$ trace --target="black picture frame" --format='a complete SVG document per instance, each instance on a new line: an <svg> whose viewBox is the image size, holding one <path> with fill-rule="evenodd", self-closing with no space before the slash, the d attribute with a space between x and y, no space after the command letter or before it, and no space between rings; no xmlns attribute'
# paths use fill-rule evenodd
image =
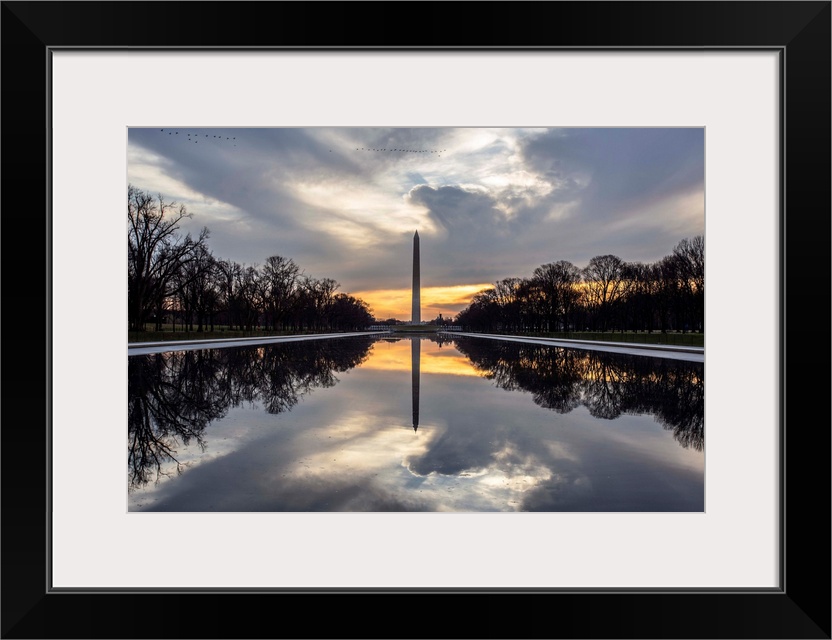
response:
<svg viewBox="0 0 832 640"><path fill-rule="evenodd" d="M430 2L385 4L353 2L2 2L2 226L2 290L4 306L2 418L2 638L504 637L638 638L830 638L830 291L830 2ZM81 49L255 47L353 49L427 48L484 50L535 48L633 50L778 50L781 67L781 285L781 532L780 588L769 590L446 590L319 590L276 592L214 590L178 592L56 592L49 587L49 443L51 385L49 335L50 177L50 51L68 47ZM378 29L376 17L408 14L409 20L391 20L386 29Z"/></svg>

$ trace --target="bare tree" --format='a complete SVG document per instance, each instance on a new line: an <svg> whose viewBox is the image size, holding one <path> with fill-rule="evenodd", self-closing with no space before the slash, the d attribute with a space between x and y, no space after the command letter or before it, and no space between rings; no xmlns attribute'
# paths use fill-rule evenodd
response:
<svg viewBox="0 0 832 640"><path fill-rule="evenodd" d="M242 322L246 329L250 331L257 326L264 306L263 288L260 286L261 280L260 272L255 264L255 266L244 267L240 273L240 280L238 284L236 298L239 302Z"/></svg>
<svg viewBox="0 0 832 640"><path fill-rule="evenodd" d="M543 298L548 330L567 330L568 317L580 296L578 285L581 279L581 272L575 265L568 261L563 260L553 263L547 263L534 270L533 279L539 285Z"/></svg>
<svg viewBox="0 0 832 640"><path fill-rule="evenodd" d="M690 239L686 238L679 242L672 252L678 266L681 292L684 298L686 320L684 328L703 330L704 318L704 290L705 286L704 277L704 237L700 235Z"/></svg>
<svg viewBox="0 0 832 640"><path fill-rule="evenodd" d="M197 239L192 239L189 234L182 236L178 233L180 221L191 216L182 205L165 202L160 194L156 200L150 194L130 185L128 189L128 319L131 330L143 330L151 312L163 308L165 298L171 294L171 284L178 271L189 258L197 245L203 245L208 236L208 230L204 228Z"/></svg>
<svg viewBox="0 0 832 640"><path fill-rule="evenodd" d="M300 268L293 260L276 255L268 258L262 269L263 290L266 306L266 311L274 330L278 330L278 324L283 322L291 305L291 300L301 272Z"/></svg>
<svg viewBox="0 0 832 640"><path fill-rule="evenodd" d="M610 323L612 306L620 299L624 291L623 262L619 257L612 255L593 256L583 273L588 305L595 312L602 331L607 329Z"/></svg>
<svg viewBox="0 0 832 640"><path fill-rule="evenodd" d="M216 286L216 260L205 245L196 245L187 260L183 264L174 280L177 284L176 291L180 300L180 307L184 313L186 323L189 330L193 330L193 323L196 318L198 332L202 331L204 322L209 320L213 327L213 317L218 303L219 295Z"/></svg>
<svg viewBox="0 0 832 640"><path fill-rule="evenodd" d="M312 329L329 328L332 324L332 311L335 293L340 286L338 282L330 278L319 279L310 277L304 277L299 288L303 302L301 313L304 317L307 328Z"/></svg>

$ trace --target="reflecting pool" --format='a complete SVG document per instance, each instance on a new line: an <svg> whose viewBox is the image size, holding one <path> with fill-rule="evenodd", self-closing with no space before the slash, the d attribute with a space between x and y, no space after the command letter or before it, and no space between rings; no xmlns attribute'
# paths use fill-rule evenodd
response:
<svg viewBox="0 0 832 640"><path fill-rule="evenodd" d="M128 506L130 511L419 512L532 512L704 511L704 367L703 363L458 336L434 335L395 337L387 335L346 337L243 347L166 352L128 357Z"/></svg>

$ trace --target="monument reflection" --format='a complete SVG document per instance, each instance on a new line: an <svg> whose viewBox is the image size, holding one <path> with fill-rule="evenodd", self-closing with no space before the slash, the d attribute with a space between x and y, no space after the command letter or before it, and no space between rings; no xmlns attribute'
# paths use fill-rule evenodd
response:
<svg viewBox="0 0 832 640"><path fill-rule="evenodd" d="M411 342L411 375L412 397L412 419L414 432L418 430L419 422L420 366L420 338L415 336L410 338Z"/></svg>

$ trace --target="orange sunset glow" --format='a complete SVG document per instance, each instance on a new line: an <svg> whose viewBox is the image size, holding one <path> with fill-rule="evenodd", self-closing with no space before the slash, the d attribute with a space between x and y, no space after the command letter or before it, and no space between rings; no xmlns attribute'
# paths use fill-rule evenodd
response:
<svg viewBox="0 0 832 640"><path fill-rule="evenodd" d="M468 305L475 294L485 289L494 287L487 283L485 284L469 284L438 287L421 287L421 315L423 320L430 320L437 317L441 313L445 317L453 317ZM350 292L350 294L368 303L374 316L378 319L396 318L400 320L409 320L411 315L411 301L412 291L410 287L398 289L384 289Z"/></svg>
<svg viewBox="0 0 832 640"><path fill-rule="evenodd" d="M430 340L420 340L419 369L421 373L441 374L461 376L470 376L481 377L468 358L464 357L455 350L447 346L441 347L436 343ZM411 372L413 359L410 339L403 339L394 342L380 341L373 345L373 357L362 365L364 369Z"/></svg>

